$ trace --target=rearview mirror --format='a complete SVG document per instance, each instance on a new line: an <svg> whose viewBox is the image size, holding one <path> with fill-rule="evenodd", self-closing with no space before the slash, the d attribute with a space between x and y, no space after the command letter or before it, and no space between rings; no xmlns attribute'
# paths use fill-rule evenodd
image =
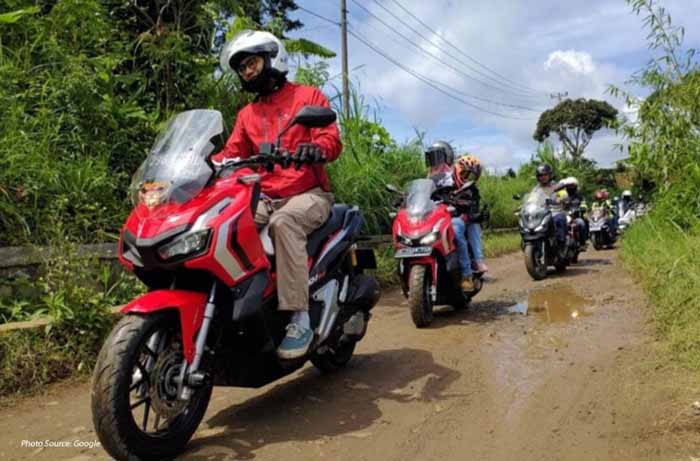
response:
<svg viewBox="0 0 700 461"><path fill-rule="evenodd" d="M314 106L308 105L302 107L287 126L279 133L275 145L279 149L282 137L292 126L301 125L310 128L320 128L328 126L336 120L336 115L334 111L328 108L320 106Z"/></svg>
<svg viewBox="0 0 700 461"><path fill-rule="evenodd" d="M336 121L336 113L332 110L328 108L320 106L303 106L292 120L291 125L295 125L299 124L311 128L319 128L327 126Z"/></svg>

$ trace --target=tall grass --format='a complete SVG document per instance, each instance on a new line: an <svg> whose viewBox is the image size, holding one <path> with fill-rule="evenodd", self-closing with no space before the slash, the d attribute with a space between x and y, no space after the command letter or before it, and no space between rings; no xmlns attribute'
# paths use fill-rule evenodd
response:
<svg viewBox="0 0 700 461"><path fill-rule="evenodd" d="M534 181L524 177L518 177L514 178L490 176L488 175L481 178L479 182L479 188L482 198L482 202L489 205L491 212L491 218L488 227L497 228L517 227L517 218L514 214L515 209L520 205L520 202L513 199L513 195L518 194L522 194L532 189L534 185Z"/></svg>
<svg viewBox="0 0 700 461"><path fill-rule="evenodd" d="M689 229L683 229L653 212L649 218L634 224L625 235L622 256L626 267L636 275L653 303L653 312L659 337L665 339L673 359L696 370L700 369L700 263L700 218L694 217L694 227Z"/></svg>

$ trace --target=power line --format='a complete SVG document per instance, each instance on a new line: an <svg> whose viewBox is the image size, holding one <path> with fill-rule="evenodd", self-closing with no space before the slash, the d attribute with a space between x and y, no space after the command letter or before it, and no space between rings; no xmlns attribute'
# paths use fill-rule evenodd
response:
<svg viewBox="0 0 700 461"><path fill-rule="evenodd" d="M367 14L375 19L388 29L409 43L423 53L431 57L437 61L463 76L482 85L501 92L510 93L511 97L530 99L536 98L535 96L525 95L519 89L517 94L505 88L493 85L463 71L452 64L442 59L435 54L427 50L408 37L397 30L381 18L377 16L361 4L356 0L352 0L360 9L364 10ZM415 33L425 40L434 45L430 40L406 24L398 18L396 18ZM444 53L456 61L465 64L461 60L448 53ZM501 82L495 82L496 84L503 85ZM381 4L380 7L384 8Z"/></svg>
<svg viewBox="0 0 700 461"><path fill-rule="evenodd" d="M316 13L303 7L299 6L297 6L298 9L307 13L317 18L332 24L340 27L340 23L331 19Z"/></svg>
<svg viewBox="0 0 700 461"><path fill-rule="evenodd" d="M437 85L424 76L405 66L385 53L375 45L361 37L352 30L348 30L349 34L369 48L398 67L437 91L463 104L479 111L503 118L519 120L532 120L529 118L515 117L492 111L472 103L453 94Z"/></svg>
<svg viewBox="0 0 700 461"><path fill-rule="evenodd" d="M448 88L449 90L466 97L488 103L502 106L527 111L540 113L545 109L536 109L516 104L512 104L501 102L467 93L459 90L446 84L423 75L421 76L435 84ZM417 48L428 56L432 56L421 48ZM379 30L370 24L365 24L377 31ZM393 41L403 47L397 40L392 38Z"/></svg>
<svg viewBox="0 0 700 461"><path fill-rule="evenodd" d="M445 43L447 44L467 59L489 72L490 72L504 81L509 82L529 92L541 94L547 93L540 90L534 89L519 83L502 75L464 52L461 48L458 47L438 33L423 21L404 6L397 0L392 0L395 4L412 18L423 26Z"/></svg>

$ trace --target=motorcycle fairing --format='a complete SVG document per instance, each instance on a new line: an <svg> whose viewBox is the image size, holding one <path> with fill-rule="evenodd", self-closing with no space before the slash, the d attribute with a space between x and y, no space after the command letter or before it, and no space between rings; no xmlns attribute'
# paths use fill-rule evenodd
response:
<svg viewBox="0 0 700 461"><path fill-rule="evenodd" d="M195 352L195 336L202 323L207 297L206 293L183 290L166 290L155 290L145 294L133 300L119 311L124 314L151 314L158 311L169 309L177 310L179 316L183 343L183 354L188 363L192 363Z"/></svg>

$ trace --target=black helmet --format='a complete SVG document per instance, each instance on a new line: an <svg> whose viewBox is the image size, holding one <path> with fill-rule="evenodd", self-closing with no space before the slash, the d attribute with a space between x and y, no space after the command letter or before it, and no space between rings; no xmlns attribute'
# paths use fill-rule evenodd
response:
<svg viewBox="0 0 700 461"><path fill-rule="evenodd" d="M431 167L433 167L442 164L446 164L451 166L454 162L454 151L450 144L444 141L436 141L426 150L425 154L426 164Z"/></svg>
<svg viewBox="0 0 700 461"><path fill-rule="evenodd" d="M540 176L549 175L551 179L553 175L553 168L548 164L540 164L536 169L536 177L539 178Z"/></svg>

